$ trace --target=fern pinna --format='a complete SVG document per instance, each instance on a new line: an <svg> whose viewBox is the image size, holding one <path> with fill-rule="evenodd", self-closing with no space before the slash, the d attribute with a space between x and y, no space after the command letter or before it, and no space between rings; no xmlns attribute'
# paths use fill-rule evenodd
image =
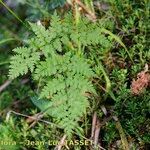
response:
<svg viewBox="0 0 150 150"><path fill-rule="evenodd" d="M62 127L63 127L66 134L70 136L74 130L78 130L78 122L83 115L86 111L89 106L88 98L86 93L96 93L91 82L91 78L95 76L93 71L88 63L88 59L84 56L84 51L88 45L94 46L98 44L104 47L109 47L110 43L105 36L100 34L100 29L98 23L92 23L85 18L81 20L78 26L74 26L71 15L67 15L62 21L55 13L52 17L50 26L46 30L44 26L30 23L31 28L35 34L35 36L28 40L26 46L16 48L13 50L15 54L11 59L9 73L10 78L13 79L30 71L32 74L34 80L41 81L40 87L41 91L39 95L39 99L33 99L34 104L42 110L46 109L45 105L43 98L47 99L46 103L47 107L51 106L49 110L48 108L46 113L53 117L56 122ZM40 106L38 101L41 101Z"/></svg>

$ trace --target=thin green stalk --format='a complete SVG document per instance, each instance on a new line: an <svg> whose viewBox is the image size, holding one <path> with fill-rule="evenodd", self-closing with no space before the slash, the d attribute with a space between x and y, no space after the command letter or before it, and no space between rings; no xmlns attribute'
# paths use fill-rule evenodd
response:
<svg viewBox="0 0 150 150"><path fill-rule="evenodd" d="M111 82L103 66L99 60L98 60L96 56L95 59L98 65L99 65L99 69L101 70L106 82L106 90L105 90L110 96L113 100L117 100L116 99L112 91L111 90ZM105 99L107 96L106 94L106 96Z"/></svg>
<svg viewBox="0 0 150 150"><path fill-rule="evenodd" d="M3 44L7 42L14 41L18 41L16 39L12 38L7 38L9 39L4 39L0 41L0 45Z"/></svg>
<svg viewBox="0 0 150 150"><path fill-rule="evenodd" d="M11 63L9 62L11 61L6 61L4 62L0 62L0 66L3 65Z"/></svg>
<svg viewBox="0 0 150 150"><path fill-rule="evenodd" d="M98 66L102 73L105 79L106 83L106 92L109 93L111 88L111 83L109 78L104 68L99 59L98 60L96 56L95 55L95 59L98 65Z"/></svg>
<svg viewBox="0 0 150 150"><path fill-rule="evenodd" d="M110 80L105 71L104 68L100 62L99 61L99 65L100 69L102 72L104 76L106 83L106 90L109 94L109 92L111 88L111 84Z"/></svg>
<svg viewBox="0 0 150 150"><path fill-rule="evenodd" d="M0 2L12 15L20 22L26 27L28 28L24 22L11 10L2 0L0 0Z"/></svg>
<svg viewBox="0 0 150 150"><path fill-rule="evenodd" d="M130 149L129 146L127 139L122 127L120 122L118 121L116 121L116 127L119 132L120 135L123 148L123 150L129 150Z"/></svg>
<svg viewBox="0 0 150 150"><path fill-rule="evenodd" d="M105 32L103 33L110 35L111 37L112 38L116 40L126 51L129 57L133 64L133 60L127 48L121 40L120 37L117 36L108 30L104 28L103 29L102 27L101 32Z"/></svg>

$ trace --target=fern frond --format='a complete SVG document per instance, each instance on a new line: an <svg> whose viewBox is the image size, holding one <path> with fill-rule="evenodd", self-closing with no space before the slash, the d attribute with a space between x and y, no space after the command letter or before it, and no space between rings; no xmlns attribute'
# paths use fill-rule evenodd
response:
<svg viewBox="0 0 150 150"><path fill-rule="evenodd" d="M53 75L54 77L50 79L46 85L43 89L40 95L42 97L50 98L51 102L55 104L56 102L58 105L56 109L55 107L51 114L57 121L57 123L63 127L66 132L66 133L71 134L77 125L77 123L81 116L85 113L86 109L89 105L88 99L85 95L86 92L95 92L94 88L88 78L92 77L94 74L87 63L85 59L76 57L78 56L71 56L70 54L66 53L61 59L61 61L54 67L59 66L58 68L62 71L59 71L55 74L51 74L51 76ZM63 69L60 67L68 66L66 65L71 65ZM66 123L67 120L67 125Z"/></svg>
<svg viewBox="0 0 150 150"><path fill-rule="evenodd" d="M53 106L47 112L48 115L52 116L57 123L64 128L65 133L70 136L74 130L78 130L79 128L78 122L83 115L86 111L89 106L88 98L86 93L96 93L91 81L95 74L88 63L88 59L84 57L84 53L87 47L94 48L98 45L102 49L108 50L112 45L109 39L103 34L101 34L101 29L98 23L91 23L88 19L82 18L78 25L79 26L74 26L72 20L73 18L71 14L65 16L63 20L55 13L52 17L50 26L46 29L44 26L31 23L29 23L35 35L25 43L27 47L23 47L17 48L13 50L15 54L11 59L9 74L10 78L15 78L20 75L24 75L29 71L31 71L34 78L37 82L40 78L41 83L39 87L40 91L38 97L41 98L38 102L34 101L33 103L42 110L48 105ZM80 50L83 55L79 55L79 50ZM42 101L42 99L47 99L47 101Z"/></svg>
<svg viewBox="0 0 150 150"><path fill-rule="evenodd" d="M35 65L39 60L40 58L40 54L38 52L32 53L30 49L25 47L20 47L22 48L17 48L12 51L16 52L16 56L15 54L11 59L10 65L9 68L9 76L12 80L13 79L19 76L19 75L23 75L27 73L30 69L31 72L33 72Z"/></svg>
<svg viewBox="0 0 150 150"><path fill-rule="evenodd" d="M55 13L54 14L51 19L51 25L49 27L49 31L51 31L52 33L56 33L52 35L54 37L59 36L62 34L62 24L59 16ZM55 35L56 36L54 36L54 35Z"/></svg>
<svg viewBox="0 0 150 150"><path fill-rule="evenodd" d="M32 23L29 22L30 26L31 26L32 30L35 34L37 37L41 39L41 38L45 37L45 34L46 36L48 32L43 25L40 25Z"/></svg>
<svg viewBox="0 0 150 150"><path fill-rule="evenodd" d="M57 65L58 61L57 63L56 59L48 58L44 61L41 61L40 64L37 65L35 70L34 77L36 80L37 80L42 77L46 76L50 76L54 74L56 74L58 68Z"/></svg>

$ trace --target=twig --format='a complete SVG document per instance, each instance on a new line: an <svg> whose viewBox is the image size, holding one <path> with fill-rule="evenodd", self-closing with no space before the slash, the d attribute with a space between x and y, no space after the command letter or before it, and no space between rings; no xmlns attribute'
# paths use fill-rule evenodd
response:
<svg viewBox="0 0 150 150"><path fill-rule="evenodd" d="M43 117L43 114L39 113L36 114L27 118L26 121L27 123L31 123L35 121L36 121L42 117ZM36 118L36 119L35 120L35 118Z"/></svg>
<svg viewBox="0 0 150 150"><path fill-rule="evenodd" d="M51 122L44 120L31 116L19 113L11 110L11 111L8 112L6 116L6 121L8 121L10 117L10 115L11 113L21 116L33 119L47 124L50 125L54 126L58 128L63 129L61 127Z"/></svg>
<svg viewBox="0 0 150 150"><path fill-rule="evenodd" d="M99 145L101 144L98 144L99 135L101 126L100 127L100 122L98 118L97 119L97 114L98 113L94 112L92 123L91 137L91 138L93 141L94 147L98 147L97 146L101 149L104 149Z"/></svg>
<svg viewBox="0 0 150 150"><path fill-rule="evenodd" d="M61 139L58 145L55 149L57 150L61 150L61 149L65 144L65 142L67 135L64 135Z"/></svg>
<svg viewBox="0 0 150 150"><path fill-rule="evenodd" d="M106 117L107 115L107 111L104 105L103 106L102 104L101 109L105 115Z"/></svg>
<svg viewBox="0 0 150 150"><path fill-rule="evenodd" d="M21 84L25 84L29 82L29 79L22 79L21 82Z"/></svg>
<svg viewBox="0 0 150 150"><path fill-rule="evenodd" d="M96 15L87 8L81 1L77 0L75 0L75 3L79 5L86 13L90 16L91 20L95 22L96 20ZM67 1L69 5L73 5L71 1L69 0L67 0Z"/></svg>
<svg viewBox="0 0 150 150"><path fill-rule="evenodd" d="M0 94L6 87L7 89L7 85L8 87L12 81L13 80L6 80L5 83L0 86Z"/></svg>
<svg viewBox="0 0 150 150"><path fill-rule="evenodd" d="M92 125L91 135L91 139L93 139L95 131L97 119L97 116L96 111L93 116Z"/></svg>
<svg viewBox="0 0 150 150"><path fill-rule="evenodd" d="M95 79L91 80L96 83L94 84L97 84L99 89L101 89L105 92L107 92L105 88L98 83L99 81Z"/></svg>
<svg viewBox="0 0 150 150"><path fill-rule="evenodd" d="M87 8L86 7L81 1L77 0L76 1L76 2L87 14L91 17L92 21L95 21L96 19L96 15Z"/></svg>
<svg viewBox="0 0 150 150"><path fill-rule="evenodd" d="M31 124L29 127L30 128L34 126L36 124L38 120L42 118L44 115L43 113L38 113L34 115L28 118L27 118L26 122L28 123L32 123ZM37 119L30 118L33 117Z"/></svg>
<svg viewBox="0 0 150 150"><path fill-rule="evenodd" d="M96 145L102 150L106 150L106 149L99 145Z"/></svg>
<svg viewBox="0 0 150 150"><path fill-rule="evenodd" d="M100 131L100 121L97 119L95 131L94 140L94 146L96 147L98 144L99 135Z"/></svg>
<svg viewBox="0 0 150 150"><path fill-rule="evenodd" d="M12 82L12 80L6 80L0 87L0 94L4 89L5 91L5 87L6 89ZM30 80L28 79L23 79L21 82L21 84L25 84Z"/></svg>

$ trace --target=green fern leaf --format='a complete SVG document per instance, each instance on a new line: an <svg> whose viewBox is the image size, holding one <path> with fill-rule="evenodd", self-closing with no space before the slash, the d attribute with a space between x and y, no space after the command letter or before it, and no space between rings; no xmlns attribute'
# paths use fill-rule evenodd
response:
<svg viewBox="0 0 150 150"><path fill-rule="evenodd" d="M33 72L35 64L39 61L40 57L40 54L38 52L34 53L32 53L30 49L25 47L21 47L23 48L17 48L12 51L16 52L16 56L15 54L11 59L10 65L9 68L9 76L12 80L13 79L19 76L19 75L23 75L27 73L30 69L31 72Z"/></svg>

